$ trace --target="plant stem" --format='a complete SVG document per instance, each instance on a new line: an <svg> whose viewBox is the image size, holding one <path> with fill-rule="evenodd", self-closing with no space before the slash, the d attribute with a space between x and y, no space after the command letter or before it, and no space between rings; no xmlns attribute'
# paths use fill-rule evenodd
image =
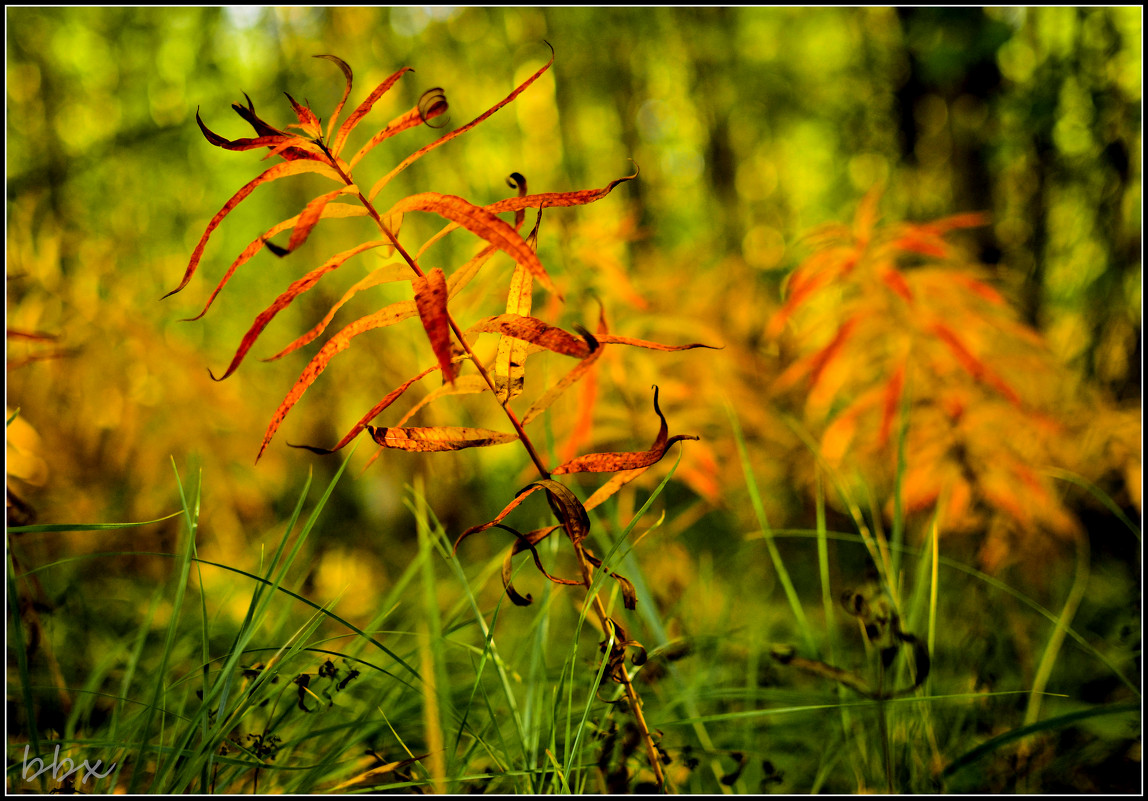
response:
<svg viewBox="0 0 1148 801"><path fill-rule="evenodd" d="M659 789L665 792L667 788L657 748L641 708L641 699L631 681L628 673L623 666L620 674L625 693L644 741L651 767L655 775ZM358 190L358 198L383 234L418 276L424 275L416 261L399 242L397 237L388 227L369 199ZM503 400L499 404L543 480L550 479L550 474L518 418ZM447 319L453 333L493 394L497 398L495 383L486 368L476 356L453 317L447 310ZM567 528L567 534L573 544L588 596L592 585L593 567ZM590 598L604 632L608 634L614 626L597 594ZM355 185L353 181L341 168L324 146L320 145L329 158L330 165L349 186ZM564 528L568 525L562 520Z"/></svg>

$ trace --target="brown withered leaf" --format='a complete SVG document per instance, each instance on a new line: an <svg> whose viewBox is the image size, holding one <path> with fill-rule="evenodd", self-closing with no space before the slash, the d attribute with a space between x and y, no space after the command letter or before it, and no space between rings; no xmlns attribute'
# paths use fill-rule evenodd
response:
<svg viewBox="0 0 1148 801"><path fill-rule="evenodd" d="M341 266L346 260L367 250L385 245L381 240L362 244L336 255L319 267L293 282L267 309L260 313L244 337L226 372L219 379L212 374L213 379L222 380L231 375L238 367L259 336L274 317L300 295L309 290L326 274Z"/></svg>
<svg viewBox="0 0 1148 801"><path fill-rule="evenodd" d="M277 129L258 117L250 97L245 94L247 101L247 108L236 103L232 103L233 110L253 127L258 135L256 139L228 140L210 132L196 114L201 130L211 143L228 150L237 151L247 150L263 145L268 146L269 152L264 158L279 156L288 161L299 160L315 160L328 162L327 155L315 139Z"/></svg>
<svg viewBox="0 0 1148 801"><path fill-rule="evenodd" d="M376 427L368 425L366 429L375 441L383 447L413 452L442 452L497 445L515 441L518 435L484 428L446 426L395 428Z"/></svg>
<svg viewBox="0 0 1148 801"><path fill-rule="evenodd" d="M551 475L558 475L581 472L607 472L612 473L625 470L632 470L652 465L661 459L672 444L682 440L696 440L700 438L695 435L676 435L668 438L668 425L658 403L658 388L654 386L654 408L661 422L659 432L651 448L643 452L612 452L589 454L575 458L554 469Z"/></svg>
<svg viewBox="0 0 1148 801"><path fill-rule="evenodd" d="M278 148L278 153L286 160L307 160L320 158L320 149L300 137L275 128L266 123L255 114L252 102L247 95L248 108L233 103L232 108L256 130L257 136L253 138L247 137L232 140L217 134L208 128L201 118L197 109L196 120L201 131L209 143L230 151L244 151L264 147L275 153ZM292 147L299 143L304 147Z"/></svg>
<svg viewBox="0 0 1148 801"><path fill-rule="evenodd" d="M437 148L475 127L496 112L511 102L550 68L554 60L553 48L551 48L551 58L547 63L512 91L509 95L476 118L470 122L448 133L413 153L401 162L386 175L374 184L367 198L373 201L379 192L397 175L428 152Z"/></svg>
<svg viewBox="0 0 1148 801"><path fill-rule="evenodd" d="M534 600L529 593L524 596L518 593L512 585L513 557L523 550L529 550L537 569L550 581L557 584L572 586L578 586L582 584L581 580L565 579L551 575L544 567L538 554L535 546L561 526L553 526L525 535L510 527L502 524L496 524L496 527L513 533L517 539L514 545L507 553L504 559L502 571L503 586L508 596L515 605L528 607Z"/></svg>
<svg viewBox="0 0 1148 801"><path fill-rule="evenodd" d="M602 561L588 549L584 548L583 552L588 560L594 567L606 570L607 574L617 581L622 589L624 608L633 611L636 607L637 599L635 585L627 578L604 567ZM621 643L621 645L635 645L641 647L640 643L633 641ZM619 628L619 634L623 636L624 629Z"/></svg>
<svg viewBox="0 0 1148 801"><path fill-rule="evenodd" d="M539 280L541 284L561 298L560 294L547 273L537 255L513 227L492 213L457 196L440 194L436 192L425 192L406 197L389 209L388 214L416 211L432 212L456 223L509 255Z"/></svg>
<svg viewBox="0 0 1148 801"><path fill-rule="evenodd" d="M546 490L551 508L562 524L574 545L579 546L589 534L590 523L587 512L584 506L569 488L551 479L542 479L531 484L532 487L541 487Z"/></svg>
<svg viewBox="0 0 1148 801"><path fill-rule="evenodd" d="M415 303L423 326L428 336L432 349L439 363L445 382L453 382L455 377L452 365L451 332L447 305L448 291L444 272L438 267L422 276L416 276L412 282L415 294Z"/></svg>
<svg viewBox="0 0 1148 801"><path fill-rule="evenodd" d="M588 357L596 348L591 344L595 337L577 337L559 328L548 324L537 318L509 313L483 319L469 328L466 333L499 333L504 336L530 343L560 354L581 359Z"/></svg>
<svg viewBox="0 0 1148 801"><path fill-rule="evenodd" d="M315 172L342 183L338 175L330 166L316 161L304 160L297 160L277 164L264 172L237 192L210 221L194 250L179 286L162 297L166 298L181 291L189 282L202 258L205 247L210 236L227 215L259 186L284 177L310 172Z"/></svg>

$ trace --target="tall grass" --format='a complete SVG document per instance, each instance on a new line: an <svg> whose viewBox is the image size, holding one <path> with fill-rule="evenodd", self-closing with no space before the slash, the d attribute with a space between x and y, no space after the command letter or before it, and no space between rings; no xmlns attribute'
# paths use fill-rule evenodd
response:
<svg viewBox="0 0 1148 801"><path fill-rule="evenodd" d="M611 643L589 614L595 596L612 615L622 599L606 568L631 576L639 602L628 623L650 647L647 663L628 667L642 691L649 726L661 734L667 784L682 793L1049 790L1080 769L1095 775L1088 753L1120 758L1138 731L1140 698L1131 646L1100 636L1096 625L1108 608L1090 598L1087 565L1051 584L1052 608L1023 588L948 556L933 524L919 544L889 540L879 549L871 532L831 530L823 492L816 493L814 529L758 529L726 545L727 556L668 607L654 592L662 578L637 554L658 544L672 472L623 519L616 503L597 508L596 549L604 558L584 602L545 582L531 607L510 606L499 579L501 557L454 559L449 536L416 484L407 495L414 546L403 553L403 569L376 598L376 615L360 626L339 613L339 603L318 604L302 589L324 513L345 464L316 499L308 480L267 555L253 554L251 565L222 565L196 556L202 482L175 477L184 531L173 553L145 555L170 562L169 580L154 589L139 586L128 635L83 669L65 664L63 687L46 671L27 615L10 619L11 700L20 711L11 733L8 784L13 791L54 789L50 772L25 782L24 749L47 762L58 745L61 757L116 767L107 777L64 785L83 791L157 793L423 791L575 794L652 789L656 783L637 746L623 688L605 679ZM932 658L928 680L905 696L886 691L911 686L915 673L905 646L885 665L881 649L839 604L842 592L865 581L842 571L844 549L880 555L885 547L898 565L903 630L918 636ZM78 562L114 562L122 553L89 554L24 568L19 555L21 534L107 530L107 525L9 528L9 605L19 610L32 585ZM990 638L1002 648L1015 638L1008 630L1028 633L1037 657L1031 674L1008 656L970 655L977 638ZM223 570L249 596L241 619L230 623L204 574ZM820 589L804 597L801 583L778 581L779 594L754 592L762 563L790 576L815 574ZM59 691L74 700L63 731L36 723ZM63 650L74 622L64 615L57 626L43 627L43 649ZM118 615L96 594L80 599L98 614ZM556 546L543 546L541 558L569 566ZM752 506L756 485L747 460L745 492ZM1065 749L1080 740L1092 744L1084 757ZM788 644L792 660L774 659ZM732 415L732 435L746 447ZM1111 686L1103 698L1088 687Z"/></svg>

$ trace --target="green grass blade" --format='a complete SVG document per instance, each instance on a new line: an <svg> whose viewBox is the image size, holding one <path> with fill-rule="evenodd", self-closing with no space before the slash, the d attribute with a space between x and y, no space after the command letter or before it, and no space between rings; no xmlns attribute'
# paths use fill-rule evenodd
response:
<svg viewBox="0 0 1148 801"><path fill-rule="evenodd" d="M806 618L799 598L777 547L752 468L745 442L736 413L731 404L727 403L727 411L742 464L746 484L754 511L763 534L763 538L794 617L811 654L818 655L818 650L811 628Z"/></svg>
<svg viewBox="0 0 1148 801"><path fill-rule="evenodd" d="M175 646L179 620L193 557L195 540L198 524L202 478L201 473L197 480L193 502L189 504L173 458L172 465L180 495L187 530L186 543L182 550L182 556L175 575L171 617L166 634L163 648L155 675L155 684L150 705L145 713L144 722L139 732L139 740L128 790L129 794L135 793L143 779L147 753L151 745L151 731L155 714L164 706L167 668ZM160 791L162 787L161 780L166 768L161 770L162 752L156 748L157 768L151 786L152 791ZM156 743L163 744L162 734L157 738Z"/></svg>
<svg viewBox="0 0 1148 801"><path fill-rule="evenodd" d="M43 524L7 527L8 533L13 534L39 533L52 532L71 532L115 530L145 526L169 520L182 514L186 514L186 510L181 510L155 520L130 523L84 524Z"/></svg>
<svg viewBox="0 0 1148 801"><path fill-rule="evenodd" d="M948 777L967 767L978 760L1010 743L1035 734L1067 727L1081 721L1096 717L1134 713L1140 714L1141 706L1138 702L1123 703L1072 712L1020 727L996 736L960 756L944 769L943 776Z"/></svg>

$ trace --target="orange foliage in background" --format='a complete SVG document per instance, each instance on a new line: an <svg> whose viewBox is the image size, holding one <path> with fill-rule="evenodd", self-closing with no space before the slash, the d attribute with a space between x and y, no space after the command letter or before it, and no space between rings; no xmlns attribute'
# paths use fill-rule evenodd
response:
<svg viewBox="0 0 1148 801"><path fill-rule="evenodd" d="M879 192L874 190L861 203L852 226L827 225L808 236L814 251L788 278L786 303L768 323L767 334L780 343L784 368L771 387L780 404L798 408L804 423L818 438L820 456L851 500L864 508L867 499L882 499L884 514L893 517L896 481L909 520L923 521L934 512L941 533L978 535L980 564L990 571L1083 533L1048 468L1064 468L1096 481L1111 470L1121 470L1133 503L1139 508L1139 423L1084 388L1053 357L1039 333L1018 321L1010 303L990 284L988 275L947 238L954 231L987 223L983 214L963 214L928 223L878 223Z"/></svg>

